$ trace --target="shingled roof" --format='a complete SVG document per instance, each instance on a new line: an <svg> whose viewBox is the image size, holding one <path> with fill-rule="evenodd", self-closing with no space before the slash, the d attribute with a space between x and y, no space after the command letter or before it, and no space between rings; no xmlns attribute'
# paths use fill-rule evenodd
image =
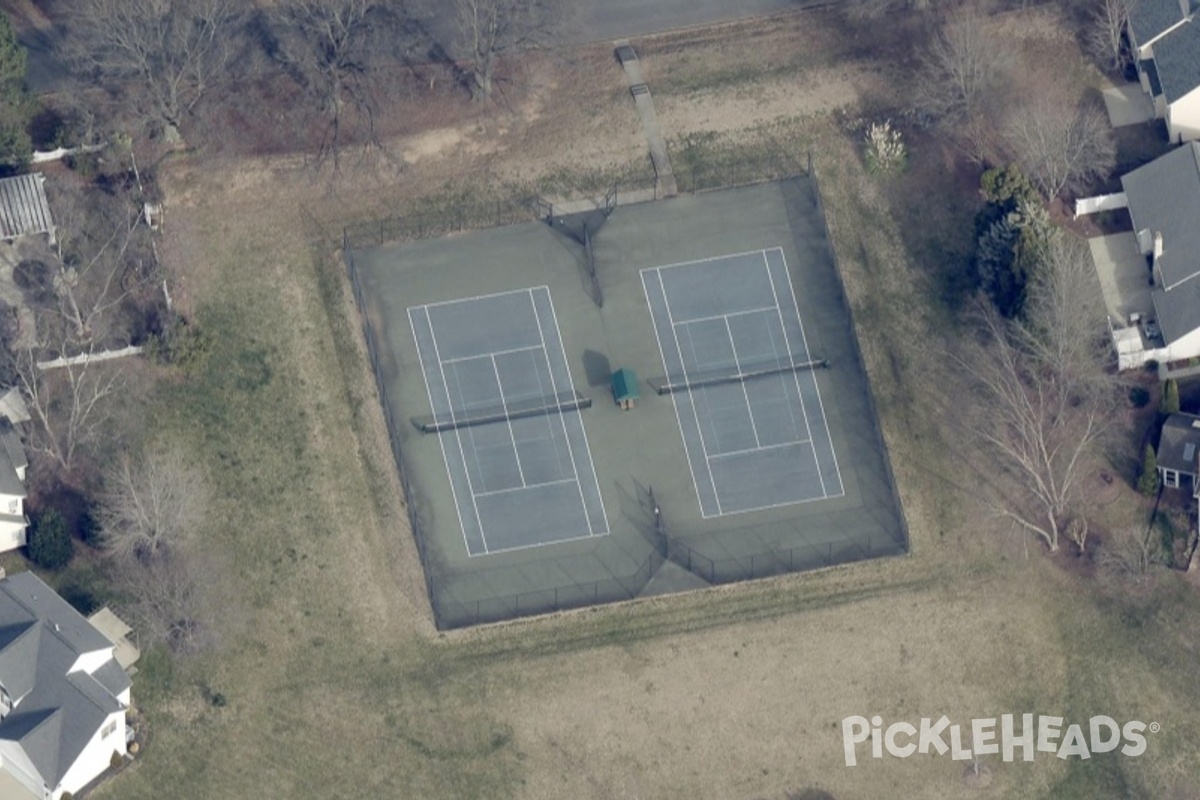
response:
<svg viewBox="0 0 1200 800"><path fill-rule="evenodd" d="M1169 416L1163 425L1157 455L1157 463L1160 468L1176 471L1195 476L1197 472L1197 460L1200 455L1200 417L1189 414L1177 413Z"/></svg>
<svg viewBox="0 0 1200 800"><path fill-rule="evenodd" d="M0 682L14 706L0 722L0 742L16 743L47 786L56 787L110 715L125 707L118 697L130 684L122 669L108 669L107 662L92 674L76 668L80 656L106 650L111 661L112 644L47 585L31 573L22 573L0 580Z"/></svg>
<svg viewBox="0 0 1200 800"><path fill-rule="evenodd" d="M38 173L0 179L0 239L9 240L32 234L49 233L53 239L55 227L44 187L44 176Z"/></svg>
<svg viewBox="0 0 1200 800"><path fill-rule="evenodd" d="M1164 249L1158 261L1163 283L1152 294L1168 342L1200 327L1200 306L1188 299L1197 297L1195 284L1200 284L1200 142L1190 142L1121 177L1135 231L1162 235Z"/></svg>

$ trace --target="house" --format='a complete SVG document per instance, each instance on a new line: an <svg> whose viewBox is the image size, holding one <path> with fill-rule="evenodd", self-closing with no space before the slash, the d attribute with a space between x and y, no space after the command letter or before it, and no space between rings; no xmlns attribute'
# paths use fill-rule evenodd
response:
<svg viewBox="0 0 1200 800"><path fill-rule="evenodd" d="M126 712L130 703L130 679L115 657L116 646L39 578L27 572L0 579L0 796L6 800L59 800L65 792L76 793L109 768L114 754L126 755Z"/></svg>
<svg viewBox="0 0 1200 800"><path fill-rule="evenodd" d="M1151 97L1157 117L1165 120L1170 141L1179 142L1200 139L1200 21L1196 20L1200 0L1139 0L1131 9L1127 30L1142 89Z"/></svg>
<svg viewBox="0 0 1200 800"><path fill-rule="evenodd" d="M27 542L26 532L29 521L24 513L23 504L27 493L24 484L28 462L18 434L7 419L0 418L0 553L24 546Z"/></svg>
<svg viewBox="0 0 1200 800"><path fill-rule="evenodd" d="M1193 141L1173 149L1157 159L1123 176L1121 180L1138 247L1146 257L1151 285L1149 293L1162 342L1152 342L1146 356L1166 365L1182 367L1200 354L1200 142Z"/></svg>
<svg viewBox="0 0 1200 800"><path fill-rule="evenodd" d="M1200 416L1183 413L1174 413L1164 422L1156 455L1158 469L1163 486L1191 491L1193 497L1200 498Z"/></svg>

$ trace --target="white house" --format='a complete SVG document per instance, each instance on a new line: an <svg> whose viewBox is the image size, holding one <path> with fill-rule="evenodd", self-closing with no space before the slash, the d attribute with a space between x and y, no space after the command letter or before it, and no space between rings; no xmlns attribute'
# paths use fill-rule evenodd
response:
<svg viewBox="0 0 1200 800"><path fill-rule="evenodd" d="M1171 142L1179 142L1200 139L1200 22L1196 18L1200 0L1138 0L1131 10L1127 29L1142 88L1152 99L1157 117L1165 120Z"/></svg>
<svg viewBox="0 0 1200 800"><path fill-rule="evenodd" d="M115 657L116 645L31 572L0 579L0 797L9 800L58 800L67 792L76 793L109 768L114 754L126 755L126 712L130 703L130 679Z"/></svg>
<svg viewBox="0 0 1200 800"><path fill-rule="evenodd" d="M1156 455L1158 470L1164 487L1188 491L1200 504L1200 417L1183 413L1174 413L1164 422Z"/></svg>
<svg viewBox="0 0 1200 800"><path fill-rule="evenodd" d="M16 549L25 545L28 520L25 515L23 505L27 493L24 484L28 462L20 438L7 419L0 419L0 552Z"/></svg>
<svg viewBox="0 0 1200 800"><path fill-rule="evenodd" d="M1122 177L1122 197L1131 216L1137 246L1145 257L1144 266L1136 268L1149 285L1149 299L1153 306L1155 334L1137 328L1137 320L1130 320L1132 327L1117 326L1113 333L1122 368L1133 368L1152 359L1158 361L1163 375L1200 369L1200 142L1190 141Z"/></svg>

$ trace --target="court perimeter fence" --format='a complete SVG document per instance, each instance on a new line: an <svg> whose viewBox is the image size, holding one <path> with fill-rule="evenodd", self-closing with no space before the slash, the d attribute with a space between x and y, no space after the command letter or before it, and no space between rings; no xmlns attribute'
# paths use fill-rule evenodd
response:
<svg viewBox="0 0 1200 800"><path fill-rule="evenodd" d="M425 527L399 439L402 421L395 418L383 378L377 344L368 322L362 287L353 256L355 248L374 247L409 239L439 236L459 231L533 221L545 213L546 204L537 198L480 205L457 211L391 217L344 227L342 252L349 276L401 486L409 522L426 577L426 587L437 628L445 630L638 598L668 560L713 585L745 581L907 553L909 538L885 442L879 437L897 516L899 539L868 537L865 542L846 541L776 550L764 545L762 553L736 558L710 558L667 532L665 527L650 525L650 553L630 575L478 600L465 601L441 595L440 588L451 575L442 574L430 563ZM690 191L719 188L737 183L753 183L806 175L812 179L822 223L828 235L828 226L811 155L806 153L804 166L797 169L791 159L772 163L769 173L747 173L745 165L731 164L728 169L689 177ZM828 244L838 278L842 284L841 269L831 239ZM860 365L863 358L855 329L854 344ZM842 298L848 318L851 313L843 285ZM875 412L875 398L869 397L870 408ZM710 173L715 184L707 185Z"/></svg>

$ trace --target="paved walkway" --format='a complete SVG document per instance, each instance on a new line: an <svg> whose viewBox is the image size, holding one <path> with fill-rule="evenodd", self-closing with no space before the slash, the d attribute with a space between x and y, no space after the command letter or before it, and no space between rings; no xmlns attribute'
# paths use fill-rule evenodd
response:
<svg viewBox="0 0 1200 800"><path fill-rule="evenodd" d="M615 43L617 56L625 72L630 90L636 104L649 145L651 158L660 190L659 196L668 197L677 194L677 187L665 143L649 89L644 81L636 52L627 40L620 40Z"/></svg>
<svg viewBox="0 0 1200 800"><path fill-rule="evenodd" d="M1154 119L1154 109L1150 100L1138 84L1132 83L1120 86L1105 88L1102 94L1112 127L1120 127L1144 123Z"/></svg>

